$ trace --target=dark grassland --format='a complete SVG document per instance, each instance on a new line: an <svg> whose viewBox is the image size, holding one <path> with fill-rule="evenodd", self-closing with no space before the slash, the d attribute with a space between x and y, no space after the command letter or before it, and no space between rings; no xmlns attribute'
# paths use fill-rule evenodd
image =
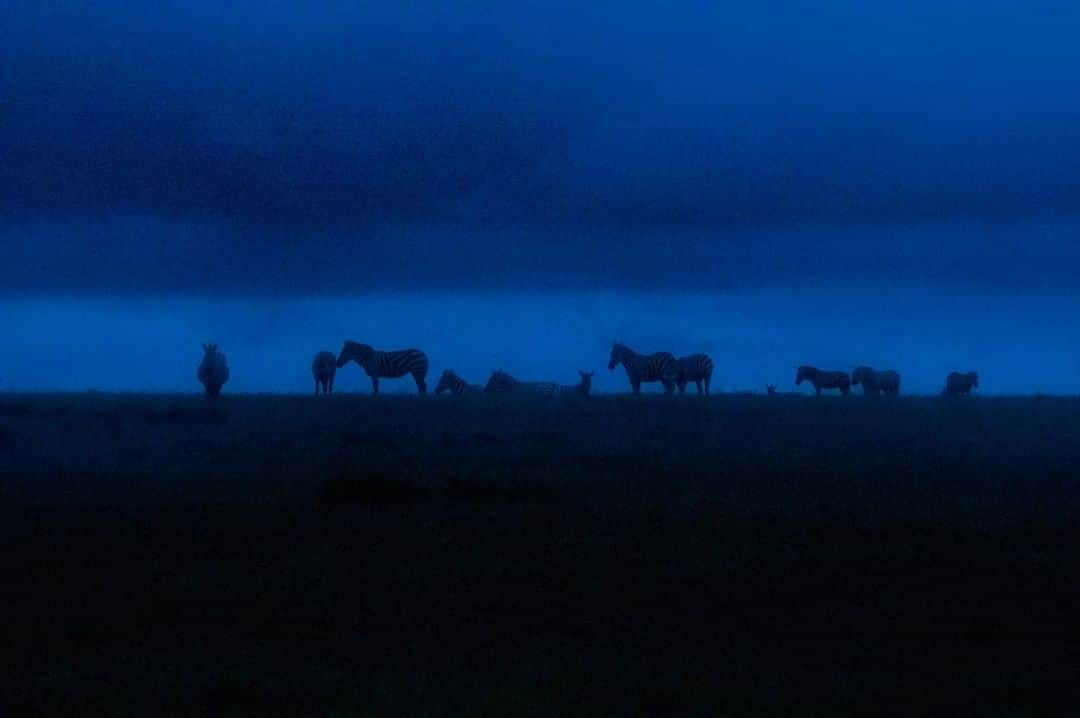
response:
<svg viewBox="0 0 1080 718"><path fill-rule="evenodd" d="M250 397L0 396L0 608L4 621L0 713L452 715L1045 715L1080 701L1080 485L1080 400L1041 398L943 400L727 396L480 399Z"/></svg>

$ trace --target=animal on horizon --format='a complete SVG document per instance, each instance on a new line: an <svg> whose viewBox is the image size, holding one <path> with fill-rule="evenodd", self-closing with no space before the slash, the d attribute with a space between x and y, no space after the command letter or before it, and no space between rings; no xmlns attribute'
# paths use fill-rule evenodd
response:
<svg viewBox="0 0 1080 718"><path fill-rule="evenodd" d="M714 365L710 357L706 354L698 353L677 359L677 383L680 394L685 394L686 387L689 382L694 382L699 395L703 394L708 395L710 390L710 386Z"/></svg>
<svg viewBox="0 0 1080 718"><path fill-rule="evenodd" d="M329 351L320 351L314 357L311 368L315 383L315 394L317 395L321 392L325 395L332 395L337 368L335 355Z"/></svg>
<svg viewBox="0 0 1080 718"><path fill-rule="evenodd" d="M435 394L440 394L445 391L449 391L452 394L456 395L477 394L482 393L483 389L477 385L469 384L456 373L452 370L446 369L442 373L435 389Z"/></svg>
<svg viewBox="0 0 1080 718"><path fill-rule="evenodd" d="M882 394L894 396L899 395L900 385L900 374L893 370L886 370L878 371L866 366L859 366L851 373L851 386L862 385L864 396L877 396Z"/></svg>
<svg viewBox="0 0 1080 718"><path fill-rule="evenodd" d="M518 382L512 375L500 369L493 371L483 390L486 393L509 393L513 391L515 386Z"/></svg>
<svg viewBox="0 0 1080 718"><path fill-rule="evenodd" d="M230 373L225 355L219 351L217 344L203 344L204 355L197 369L197 379L203 385L206 396L212 398L218 397L224 384L230 379Z"/></svg>
<svg viewBox="0 0 1080 718"><path fill-rule="evenodd" d="M978 374L972 370L966 373L952 372L947 376L943 395L952 396L966 396L970 394L973 388L979 388Z"/></svg>
<svg viewBox="0 0 1080 718"><path fill-rule="evenodd" d="M557 384L550 382L531 382L521 381L501 369L493 372L484 389L484 393L517 393L551 395L559 393L560 388Z"/></svg>
<svg viewBox="0 0 1080 718"><path fill-rule="evenodd" d="M591 387L592 379L595 373L594 371L590 371L578 370L580 379L579 383L575 385L564 385L559 387L561 393L568 394L576 394L584 396L588 396L591 391Z"/></svg>
<svg viewBox="0 0 1080 718"><path fill-rule="evenodd" d="M425 353L417 349L407 349L391 351L380 351L367 344L346 340L336 362L336 367L340 369L350 361L354 361L361 366L371 379L373 394L379 394L379 379L384 378L395 379L409 375L413 377L419 394L425 394L427 389L426 380L429 364Z"/></svg>
<svg viewBox="0 0 1080 718"><path fill-rule="evenodd" d="M828 371L805 365L798 368L795 383L798 387L804 380L810 382L813 386L817 395L820 396L823 390L830 389L838 389L842 395L848 395L850 391L851 379L847 372L841 371Z"/></svg>
<svg viewBox="0 0 1080 718"><path fill-rule="evenodd" d="M641 383L661 382L667 394L673 393L678 376L678 366L675 358L670 352L659 352L647 355L637 353L626 345L617 342L612 345L608 367L612 372L619 364L623 365L634 394L640 394Z"/></svg>

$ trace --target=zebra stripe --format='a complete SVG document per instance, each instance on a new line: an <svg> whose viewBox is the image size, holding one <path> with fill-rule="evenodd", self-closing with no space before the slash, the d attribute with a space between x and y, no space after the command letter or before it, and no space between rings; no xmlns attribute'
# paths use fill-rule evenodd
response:
<svg viewBox="0 0 1080 718"><path fill-rule="evenodd" d="M648 355L640 354L620 343L615 343L612 348L608 366L612 372L619 363L623 365L634 394L640 394L640 384L660 381L664 385L665 393L672 394L678 375L677 363L673 355L667 352L659 352Z"/></svg>
<svg viewBox="0 0 1080 718"><path fill-rule="evenodd" d="M346 341L338 357L336 365L340 368L350 361L356 361L371 378L373 393L379 394L379 378L399 378L409 374L413 376L419 394L426 393L426 377L428 369L428 357L419 349L407 349L392 351L378 351L369 345L350 341Z"/></svg>
<svg viewBox="0 0 1080 718"><path fill-rule="evenodd" d="M694 354L677 360L678 376L677 382L680 395L684 394L687 384L691 381L695 383L698 394L709 394L711 379L714 367L713 361L707 354Z"/></svg>
<svg viewBox="0 0 1080 718"><path fill-rule="evenodd" d="M816 394L820 396L823 389L838 389L843 395L847 395L850 390L851 379L847 372L839 371L827 371L809 366L802 366L797 369L796 385L800 385L805 380L810 382L814 387Z"/></svg>
<svg viewBox="0 0 1080 718"><path fill-rule="evenodd" d="M315 392L317 396L321 389L323 394L332 394L333 390L334 381L336 374L336 358L332 352L326 351L320 351L314 358L312 364L312 372L315 382Z"/></svg>
<svg viewBox="0 0 1080 718"><path fill-rule="evenodd" d="M951 396L960 395L969 395L973 388L979 388L978 373L972 371L964 373L952 372L947 376L945 389L942 394Z"/></svg>
<svg viewBox="0 0 1080 718"><path fill-rule="evenodd" d="M441 375L435 390L435 394L440 394L444 391L448 391L453 394L457 395L481 393L481 387L475 385L469 384L452 370L446 369Z"/></svg>

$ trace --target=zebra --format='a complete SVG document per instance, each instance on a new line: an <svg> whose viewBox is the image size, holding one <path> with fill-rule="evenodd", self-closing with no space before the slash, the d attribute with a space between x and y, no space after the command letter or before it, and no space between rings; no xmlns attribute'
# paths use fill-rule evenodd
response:
<svg viewBox="0 0 1080 718"><path fill-rule="evenodd" d="M961 395L968 396L973 388L978 388L979 384L977 372L970 371L965 373L955 372L951 372L947 377L943 395L952 396Z"/></svg>
<svg viewBox="0 0 1080 718"><path fill-rule="evenodd" d="M551 382L522 382L503 370L495 370L484 389L486 393L520 393L543 394L549 395L559 393L559 386Z"/></svg>
<svg viewBox="0 0 1080 718"><path fill-rule="evenodd" d="M859 366L851 373L851 386L862 385L864 396L884 394L894 396L899 395L900 383L900 374L893 370L886 370L878 371L866 366Z"/></svg>
<svg viewBox="0 0 1080 718"><path fill-rule="evenodd" d="M329 351L320 351L314 357L311 368L315 383L315 394L318 395L321 389L324 395L332 394L337 368L335 355Z"/></svg>
<svg viewBox="0 0 1080 718"><path fill-rule="evenodd" d="M580 382L576 385L563 385L559 387L560 393L567 394L578 394L584 396L588 396L591 391L591 386L592 378L596 372L590 371L579 370Z"/></svg>
<svg viewBox="0 0 1080 718"><path fill-rule="evenodd" d="M356 361L371 378L373 394L379 394L379 378L399 378L409 374L413 377L419 394L425 394L427 387L425 379L428 371L428 359L425 353L417 349L407 349L392 351L378 351L369 345L346 340L336 362L336 368L342 368L349 361Z"/></svg>
<svg viewBox="0 0 1080 718"><path fill-rule="evenodd" d="M851 380L847 372L839 371L827 371L809 366L800 366L797 371L795 384L800 385L805 380L810 382L814 387L816 394L820 396L823 389L839 389L844 396L849 395Z"/></svg>
<svg viewBox="0 0 1080 718"><path fill-rule="evenodd" d="M219 351L217 344L203 344L204 356L197 370L197 379L203 385L206 396L214 398L219 395L224 384L229 380L230 374L225 355Z"/></svg>
<svg viewBox="0 0 1080 718"><path fill-rule="evenodd" d="M685 394L686 385L691 381L695 383L699 395L703 394L708 395L714 366L712 360L708 355L699 353L677 359L678 374L677 383L680 394Z"/></svg>
<svg viewBox="0 0 1080 718"><path fill-rule="evenodd" d="M457 373L449 369L443 371L435 390L435 394L441 394L444 390L456 395L477 394L483 391L481 387L467 383Z"/></svg>
<svg viewBox="0 0 1080 718"><path fill-rule="evenodd" d="M640 394L640 385L644 382L662 382L666 394L671 394L678 377L678 368L674 356L668 352L659 352L648 355L639 354L623 344L617 342L612 345L608 367L612 372L619 363L623 365L634 394Z"/></svg>

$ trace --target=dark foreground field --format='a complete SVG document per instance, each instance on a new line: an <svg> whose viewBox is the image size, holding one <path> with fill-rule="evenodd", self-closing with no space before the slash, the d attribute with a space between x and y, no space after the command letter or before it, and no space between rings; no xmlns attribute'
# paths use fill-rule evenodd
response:
<svg viewBox="0 0 1080 718"><path fill-rule="evenodd" d="M0 397L0 610L4 619L0 713L451 715L1028 715L1067 714L1080 705L1080 399L873 400L745 397L487 401L352 397L225 397L215 404L191 397Z"/></svg>

